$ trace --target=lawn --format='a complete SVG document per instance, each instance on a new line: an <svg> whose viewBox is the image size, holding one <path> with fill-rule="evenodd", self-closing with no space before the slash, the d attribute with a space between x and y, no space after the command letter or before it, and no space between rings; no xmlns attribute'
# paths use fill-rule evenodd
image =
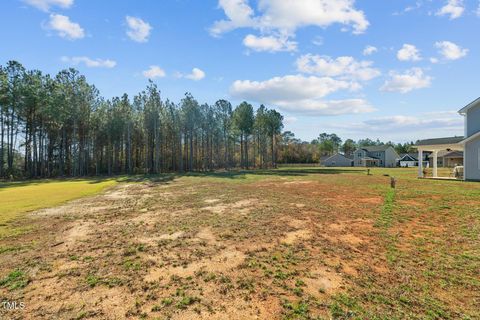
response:
<svg viewBox="0 0 480 320"><path fill-rule="evenodd" d="M417 180L415 169L372 169L370 175L360 168L319 168L309 167L148 177L135 183L124 181L100 194L28 215L15 222L15 228L30 227L30 232L0 238L0 296L7 300L25 302L26 310L0 311L6 318L107 319L474 319L480 318L480 184L458 181ZM25 186L7 186L1 192L12 192L12 197ZM397 189L390 189L390 176L397 177Z"/></svg>
<svg viewBox="0 0 480 320"><path fill-rule="evenodd" d="M6 183L0 183L0 238L13 232L14 227L6 228L7 224L13 220L17 219L25 213L34 210L56 206L67 201L99 193L107 187L115 185L116 181L112 179L101 180L97 179L77 179L73 180L46 180Z"/></svg>

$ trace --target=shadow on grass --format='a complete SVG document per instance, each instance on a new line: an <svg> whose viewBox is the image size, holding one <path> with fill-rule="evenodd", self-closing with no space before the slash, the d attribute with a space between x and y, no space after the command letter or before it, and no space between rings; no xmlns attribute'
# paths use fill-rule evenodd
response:
<svg viewBox="0 0 480 320"><path fill-rule="evenodd" d="M220 178L227 178L232 179L243 178L247 175L270 176L302 176L322 174L334 174L357 173L365 173L365 169L343 169L337 168L333 169L319 168L304 168L294 169L290 168L288 169L269 169L247 170L214 171L210 172L191 172L183 174L185 176L194 176L203 177L201 176Z"/></svg>
<svg viewBox="0 0 480 320"><path fill-rule="evenodd" d="M125 182L147 182L163 184L169 183L180 177L204 177L234 179L245 179L246 175L267 176L289 176L291 177L313 175L330 174L352 174L365 173L365 169L317 168L283 168L281 169L233 170L201 172L197 171L193 172L177 173L148 174L144 175L128 175L108 176L88 177L68 178L36 179L15 181L11 182L0 182L0 190L3 188L18 187L51 183L66 182L86 182L90 184L96 184L108 181Z"/></svg>

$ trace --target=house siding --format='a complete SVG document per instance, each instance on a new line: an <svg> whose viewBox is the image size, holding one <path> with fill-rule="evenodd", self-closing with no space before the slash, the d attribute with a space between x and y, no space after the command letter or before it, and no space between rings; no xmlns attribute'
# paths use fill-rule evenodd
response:
<svg viewBox="0 0 480 320"><path fill-rule="evenodd" d="M464 163L464 174L466 180L480 180L480 165L479 161L480 153L480 139L476 139L465 144Z"/></svg>
<svg viewBox="0 0 480 320"><path fill-rule="evenodd" d="M480 138L476 138L476 139L466 142L464 146L464 175L466 180L480 180ZM479 104L469 109L465 115L466 119L465 123L466 127L465 129L467 137L469 137L480 131L480 104Z"/></svg>
<svg viewBox="0 0 480 320"><path fill-rule="evenodd" d="M352 159L349 159L344 156L340 154L336 154L336 155L330 157L324 161L324 165L327 167L348 167L352 166Z"/></svg>
<svg viewBox="0 0 480 320"><path fill-rule="evenodd" d="M468 137L480 131L480 105L475 106L470 109L469 109L466 115L466 136Z"/></svg>
<svg viewBox="0 0 480 320"><path fill-rule="evenodd" d="M374 151L368 152L363 149L357 149L354 154L354 166L358 167L360 166L364 166L360 160L364 157L372 157L377 158L381 161L379 165L381 167L396 167L397 162L400 157L395 150L391 146L384 151Z"/></svg>
<svg viewBox="0 0 480 320"><path fill-rule="evenodd" d="M387 149L384 154L384 159L385 167L395 167L397 162L397 161L400 157L396 151L391 147Z"/></svg>
<svg viewBox="0 0 480 320"><path fill-rule="evenodd" d="M357 149L354 153L354 166L357 167L362 166L361 160L366 154L365 150L359 149Z"/></svg>

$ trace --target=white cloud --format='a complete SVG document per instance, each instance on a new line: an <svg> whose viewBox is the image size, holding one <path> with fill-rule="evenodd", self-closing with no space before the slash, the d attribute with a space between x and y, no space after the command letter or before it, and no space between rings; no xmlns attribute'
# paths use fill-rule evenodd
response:
<svg viewBox="0 0 480 320"><path fill-rule="evenodd" d="M435 45L439 50L439 52L443 57L444 59L449 60L456 60L466 56L467 55L469 50L467 49L462 48L456 44L452 42L448 41L442 41L440 42L436 42Z"/></svg>
<svg viewBox="0 0 480 320"><path fill-rule="evenodd" d="M417 116L407 115L396 115L372 118L358 123L339 124L335 124L331 127L338 129L343 129L350 132L356 132L364 134L366 132L379 132L383 133L402 132L399 139L410 139L405 137L411 132L415 133L412 139L419 139L419 132L424 132L431 138L433 130L438 130L440 135L445 135L445 132L461 132L463 129L463 118L455 111L439 111L441 112L422 113Z"/></svg>
<svg viewBox="0 0 480 320"><path fill-rule="evenodd" d="M396 115L371 119L363 122L365 128L376 131L389 131L393 129L412 129L410 130L420 129L437 128L458 127L463 125L463 119L457 115L456 117L451 115L449 117L430 115L432 114L423 114L418 117L414 116Z"/></svg>
<svg viewBox="0 0 480 320"><path fill-rule="evenodd" d="M178 78L184 78L196 81L202 80L206 75L204 71L198 68L193 68L191 73L189 74L185 74L178 72L174 75Z"/></svg>
<svg viewBox="0 0 480 320"><path fill-rule="evenodd" d="M158 66L154 65L152 65L146 70L142 72L143 76L150 79L161 78L166 76L166 74L164 70Z"/></svg>
<svg viewBox="0 0 480 320"><path fill-rule="evenodd" d="M26 3L43 11L49 11L50 7L57 6L61 8L66 9L72 6L74 2L74 0L22 0Z"/></svg>
<svg viewBox="0 0 480 320"><path fill-rule="evenodd" d="M480 0L479 3L475 13L476 13L477 16L480 17Z"/></svg>
<svg viewBox="0 0 480 320"><path fill-rule="evenodd" d="M398 60L403 61L418 61L422 59L419 51L414 45L408 44L404 44L402 48L397 52L397 56Z"/></svg>
<svg viewBox="0 0 480 320"><path fill-rule="evenodd" d="M439 61L439 59L434 57L432 57L429 59L432 64L437 64Z"/></svg>
<svg viewBox="0 0 480 320"><path fill-rule="evenodd" d="M323 37L319 36L317 36L312 40L312 44L316 45L317 46L321 46L324 44L324 40Z"/></svg>
<svg viewBox="0 0 480 320"><path fill-rule="evenodd" d="M329 94L342 90L352 90L356 89L356 84L346 81L333 79L329 77L323 77L295 75L289 75L281 77L275 77L265 81L238 80L233 83L229 91L233 97L274 105L285 111L305 113L315 115L333 115L372 112L374 109L368 102L362 99L332 100L326 101L322 99Z"/></svg>
<svg viewBox="0 0 480 320"><path fill-rule="evenodd" d="M219 0L218 6L223 10L228 20L224 20L216 21L210 29L210 33L215 36L219 35L237 28L246 27L251 27L255 24L257 19L254 16L254 12L252 8L248 5L248 0Z"/></svg>
<svg viewBox="0 0 480 320"><path fill-rule="evenodd" d="M108 59L102 60L104 59L92 59L88 57L84 56L68 57L64 56L60 59L64 62L69 63L74 65L85 64L85 66L95 68L112 68L116 66L116 61Z"/></svg>
<svg viewBox="0 0 480 320"><path fill-rule="evenodd" d="M364 56L367 56L372 55L372 54L377 52L379 50L376 47L369 45L365 47L362 53L363 53Z"/></svg>
<svg viewBox="0 0 480 320"><path fill-rule="evenodd" d="M446 4L439 10L435 14L439 16L449 15L449 19L451 20L456 19L462 16L465 10L465 8L463 0L448 0Z"/></svg>
<svg viewBox="0 0 480 320"><path fill-rule="evenodd" d="M277 29L289 32L293 32L298 28L311 25L312 26L326 27L332 24L339 23L345 26L351 26L354 33L362 33L368 28L369 24L363 12L355 8L353 0L298 0L294 1L274 0L259 0L259 10L264 13L260 18L260 22L264 27Z"/></svg>
<svg viewBox="0 0 480 320"><path fill-rule="evenodd" d="M313 26L326 27L335 23L352 26L354 33L361 33L365 31L369 24L363 12L355 9L353 0L340 0L336 1L326 0L298 0L294 1L274 0L260 0L258 3L258 8L261 14L256 17L254 11L250 6L247 0L219 0L219 7L223 9L228 19L215 22L210 30L213 35L218 35L239 28L252 28L264 30L274 30L289 34L294 33L297 28L311 25Z"/></svg>
<svg viewBox="0 0 480 320"><path fill-rule="evenodd" d="M128 26L127 35L131 40L138 42L147 42L149 36L152 29L152 26L148 23L141 19L136 17L126 16L126 21Z"/></svg>
<svg viewBox="0 0 480 320"><path fill-rule="evenodd" d="M353 28L353 34L359 34L365 32L369 25L369 23L362 11L356 9L354 5L354 0L297 0L293 1L277 0L258 0L258 15L250 5L248 0L219 0L219 8L223 9L227 19L216 21L210 29L210 33L214 36L218 36L222 34L238 28L250 28L258 30L262 32L263 38L273 34L277 39L279 35L285 38L284 42L287 42L289 37L295 37L296 30L302 27L311 26L315 26L324 28L336 23ZM274 50L262 50L265 51L276 51Z"/></svg>
<svg viewBox="0 0 480 320"><path fill-rule="evenodd" d="M307 54L298 58L296 62L297 68L300 72L312 74L316 74L322 76L338 77L342 78L366 81L373 79L381 74L379 70L372 67L373 62L369 61L357 61L352 57L344 56L333 59L328 56L323 56Z"/></svg>
<svg viewBox="0 0 480 320"><path fill-rule="evenodd" d="M430 87L431 83L432 77L425 75L421 68L411 68L402 74L392 71L389 73L390 77L384 84L380 89L383 91L394 92L407 93L413 90Z"/></svg>
<svg viewBox="0 0 480 320"><path fill-rule="evenodd" d="M77 23L71 21L69 17L63 15L57 14L50 14L50 18L48 22L46 27L57 32L60 37L66 38L72 40L84 38L85 34L84 29Z"/></svg>
<svg viewBox="0 0 480 320"><path fill-rule="evenodd" d="M297 48L297 43L293 41L288 40L288 38L284 37L266 36L262 37L258 37L254 35L250 34L244 38L243 43L245 46L255 51L266 51L270 52L285 51L295 51Z"/></svg>
<svg viewBox="0 0 480 320"><path fill-rule="evenodd" d="M284 119L284 123L288 125L288 124L292 124L297 122L299 120L296 117L292 116L285 116Z"/></svg>

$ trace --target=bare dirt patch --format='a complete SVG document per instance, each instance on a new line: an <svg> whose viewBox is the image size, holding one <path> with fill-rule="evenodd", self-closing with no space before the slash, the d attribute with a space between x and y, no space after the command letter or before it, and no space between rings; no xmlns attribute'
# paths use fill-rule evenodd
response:
<svg viewBox="0 0 480 320"><path fill-rule="evenodd" d="M415 199L415 186L423 186L424 181L413 181L414 185L399 189L393 213L387 227L378 227L378 220L382 211L385 180L382 176L314 174L303 177L268 176L248 181L187 177L169 183L153 182L120 185L104 194L71 202L59 207L36 212L30 216L36 229L17 237L0 240L0 280L19 268L27 280L18 288L0 287L0 295L12 300L21 299L30 307L15 319L140 319L302 319L331 318L334 307L346 317L354 313L361 318L379 314L393 318L408 314L425 314L433 305L452 318L462 313L475 316L471 301L479 300L474 280L478 269L475 247L477 227L472 215L477 189L470 189L472 196L468 210L449 214L460 207L451 205L451 192L430 201L429 205L438 207L435 214L429 213L427 205L411 208L412 202L401 202L406 191L405 199ZM432 289L418 292L414 289L440 286L454 298L449 298ZM446 282L449 276L443 272L455 273L458 283ZM363 297L375 297L386 303L373 303Z"/></svg>

